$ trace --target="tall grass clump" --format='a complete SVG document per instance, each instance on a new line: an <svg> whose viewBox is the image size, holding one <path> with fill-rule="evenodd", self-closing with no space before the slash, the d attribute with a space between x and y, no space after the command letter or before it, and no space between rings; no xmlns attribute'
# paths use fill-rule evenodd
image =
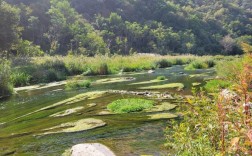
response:
<svg viewBox="0 0 252 156"><path fill-rule="evenodd" d="M207 57L201 57L189 63L185 68L185 70L189 70L202 69L211 68L215 66L216 65L216 61L214 59Z"/></svg>
<svg viewBox="0 0 252 156"><path fill-rule="evenodd" d="M10 62L5 60L0 60L0 98L2 97L11 95L13 91L13 86L11 82L10 75L11 73Z"/></svg>
<svg viewBox="0 0 252 156"><path fill-rule="evenodd" d="M65 86L66 90L70 90L84 88L89 88L91 84L91 81L89 80L68 80L66 85Z"/></svg>
<svg viewBox="0 0 252 156"><path fill-rule="evenodd" d="M30 83L31 77L32 76L28 74L23 72L18 72L16 71L12 73L11 74L10 78L12 83L15 87L19 87L29 85Z"/></svg>
<svg viewBox="0 0 252 156"><path fill-rule="evenodd" d="M158 68L164 68L171 67L173 65L172 62L172 61L164 59L162 59L155 62L155 67Z"/></svg>

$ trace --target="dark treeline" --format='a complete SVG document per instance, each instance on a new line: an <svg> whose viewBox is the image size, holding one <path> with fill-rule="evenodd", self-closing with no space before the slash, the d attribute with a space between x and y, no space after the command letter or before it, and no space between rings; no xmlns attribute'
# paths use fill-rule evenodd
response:
<svg viewBox="0 0 252 156"><path fill-rule="evenodd" d="M212 1L202 0L18 0L0 0L0 51L17 56L33 56L46 54L53 55L81 54L91 56L98 54L119 54L126 55L134 53L152 53L161 54L188 53L200 55L209 54L220 54L229 55L242 53L239 46L239 42L246 42L252 45L252 4L251 0L216 0Z"/></svg>

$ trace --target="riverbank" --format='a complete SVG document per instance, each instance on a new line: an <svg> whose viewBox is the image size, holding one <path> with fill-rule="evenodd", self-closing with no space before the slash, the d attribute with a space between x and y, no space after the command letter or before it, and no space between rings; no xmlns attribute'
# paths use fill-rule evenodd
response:
<svg viewBox="0 0 252 156"><path fill-rule="evenodd" d="M5 74L5 80L2 85L1 89L3 94L0 93L0 96L9 96L12 92L12 87L21 87L39 84L44 83L56 82L65 80L72 76L80 75L85 76L106 75L117 74L121 74L124 72L137 72L149 70L154 70L160 68L166 68L170 67L174 65L187 65L185 68L188 70L202 69L214 67L219 61L224 61L222 62L233 60L239 58L234 56L193 56L195 55L163 56L141 55L123 56L116 55L111 57L105 56L86 57L84 56L47 56L43 57L23 58L15 58L10 61L5 63L0 70L5 72L0 72Z"/></svg>

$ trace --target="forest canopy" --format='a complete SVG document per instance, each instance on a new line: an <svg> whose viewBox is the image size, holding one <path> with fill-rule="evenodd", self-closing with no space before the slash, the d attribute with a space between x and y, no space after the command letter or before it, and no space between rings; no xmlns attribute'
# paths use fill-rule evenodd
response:
<svg viewBox="0 0 252 156"><path fill-rule="evenodd" d="M1 40L0 50L2 55L6 53L16 56L40 56L44 54L53 55L68 55L66 54L93 56L97 54L112 54L127 55L135 53L152 53L164 55L169 54L178 54L187 53L199 55L212 54L234 55L242 52L240 45L241 41L252 45L252 4L251 0L233 0L213 1L191 0L89 0L0 0L0 42Z"/></svg>

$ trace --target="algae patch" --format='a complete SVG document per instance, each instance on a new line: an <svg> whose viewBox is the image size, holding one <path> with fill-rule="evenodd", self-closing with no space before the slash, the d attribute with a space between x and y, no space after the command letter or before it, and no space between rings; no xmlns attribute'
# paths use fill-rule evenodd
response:
<svg viewBox="0 0 252 156"><path fill-rule="evenodd" d="M36 113L46 110L52 109L59 106L63 105L67 105L72 104L85 100L95 99L101 97L108 92L105 91L92 91L94 92L89 92L81 94L78 95L56 103L42 108L32 112L26 114L13 119L14 120L9 120L12 121L28 116L33 114Z"/></svg>
<svg viewBox="0 0 252 156"><path fill-rule="evenodd" d="M149 119L153 120L164 119L170 119L178 117L177 115L169 113L157 113L159 114L154 114L148 115Z"/></svg>
<svg viewBox="0 0 252 156"><path fill-rule="evenodd" d="M113 103L108 104L107 109L115 113L124 113L139 112L143 110L152 108L154 104L154 101L150 100L142 99L129 98L131 99L121 99L111 102Z"/></svg>
<svg viewBox="0 0 252 156"><path fill-rule="evenodd" d="M141 89L174 89L172 88L183 89L184 88L184 84L180 83L169 83L171 84L158 85L143 87L138 88Z"/></svg>
<svg viewBox="0 0 252 156"><path fill-rule="evenodd" d="M106 123L99 119L92 118L89 118L85 119L79 120L75 122L70 122L58 125L59 126L52 127L48 129L45 129L45 131L49 131L42 134L43 135L59 133L66 133L79 132L96 128L101 127L106 125ZM59 129L61 130L58 130ZM57 131L54 131L55 130Z"/></svg>
<svg viewBox="0 0 252 156"><path fill-rule="evenodd" d="M109 78L97 80L96 79L95 84L103 84L114 83L123 82L132 81L136 79L132 77L117 77L115 78Z"/></svg>

